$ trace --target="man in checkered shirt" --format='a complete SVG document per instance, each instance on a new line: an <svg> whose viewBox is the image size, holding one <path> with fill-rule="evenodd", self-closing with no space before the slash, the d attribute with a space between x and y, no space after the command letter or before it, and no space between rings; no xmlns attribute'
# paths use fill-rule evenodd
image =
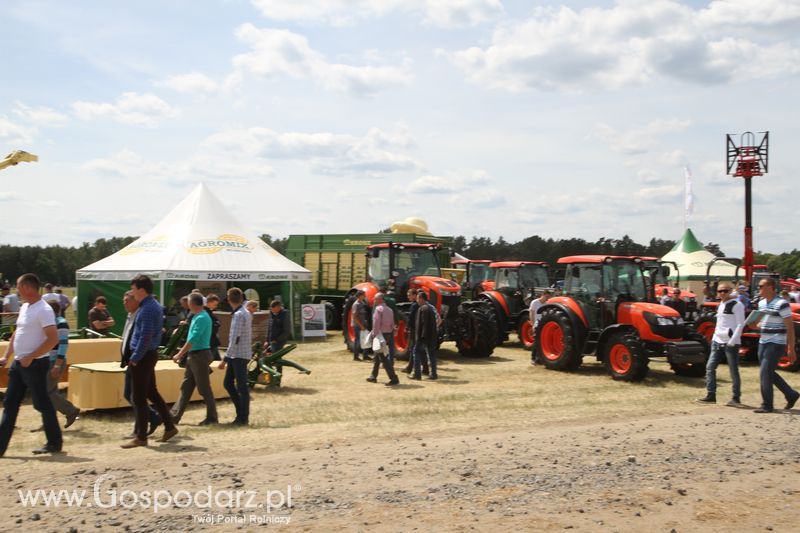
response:
<svg viewBox="0 0 800 533"><path fill-rule="evenodd" d="M244 305L244 296L242 290L234 287L228 290L227 294L229 303L233 309L229 338L229 342L225 357L219 364L219 369L226 369L224 380L224 385L235 407L236 417L232 424L236 425L247 426L249 422L249 394L247 366L252 356L252 316L246 309Z"/></svg>

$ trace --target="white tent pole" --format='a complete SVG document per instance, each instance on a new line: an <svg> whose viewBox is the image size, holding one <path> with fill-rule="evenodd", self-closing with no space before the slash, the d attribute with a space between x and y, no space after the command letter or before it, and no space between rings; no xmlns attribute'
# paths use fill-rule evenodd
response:
<svg viewBox="0 0 800 533"><path fill-rule="evenodd" d="M161 305L166 307L165 294L164 296L165 286L165 282L163 278L160 281L160 291Z"/></svg>

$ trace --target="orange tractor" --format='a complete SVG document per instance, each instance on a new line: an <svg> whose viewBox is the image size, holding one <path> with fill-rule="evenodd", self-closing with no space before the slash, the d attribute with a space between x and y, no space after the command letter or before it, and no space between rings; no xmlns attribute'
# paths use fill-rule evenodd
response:
<svg viewBox="0 0 800 533"><path fill-rule="evenodd" d="M535 334L534 353L538 360L548 369L563 370L577 369L581 364L583 356L594 353L597 359L603 362L612 379L624 381L640 381L646 376L650 358L666 358L676 375L703 376L709 351L705 338L689 327L674 309L650 302L650 292L646 283L644 262L640 257L584 255L560 258L557 264L566 266L563 295L551 298L541 309L541 315Z"/></svg>
<svg viewBox="0 0 800 533"><path fill-rule="evenodd" d="M785 288L793 288L792 282L782 281L779 274L769 271L766 265L752 265L752 275L748 285L750 293L753 298L751 305L753 309L757 308L758 302L758 286L760 281L765 278L772 278L776 283L776 287ZM716 316L719 302L703 302L695 326L697 331L705 337L710 344L716 325ZM760 340L760 332L746 328L742 335L739 354L742 359L753 361L757 360L758 345ZM742 260L738 258L726 257L719 257L711 260L707 267L705 284L711 293L716 293L716 282L712 283L710 275L712 266L719 261L723 261L736 265L733 284L736 288L741 282L739 275L742 264ZM796 349L800 351L800 303L790 303L795 331ZM777 368L788 371L795 371L800 370L800 360L787 354L779 360ZM750 309L745 310L749 314Z"/></svg>
<svg viewBox="0 0 800 533"><path fill-rule="evenodd" d="M353 287L346 296L342 320L345 343L351 351L356 340L351 314L356 291L361 290L365 292L368 305L372 307L375 294L379 292L387 293L387 302L396 309L397 330L395 336L396 354L399 359L409 358L409 336L414 333L407 330L407 325L411 303L406 300L408 289L413 288L424 291L442 319L439 334L439 342L455 341L458 350L462 355L476 357L489 357L495 348L496 328L489 304L484 301L462 301L462 288L458 283L442 278L439 257L442 249L440 244L402 243L391 242L368 246L367 251L368 264L367 268L368 280Z"/></svg>
<svg viewBox="0 0 800 533"><path fill-rule="evenodd" d="M457 259L451 261L452 267L464 271L464 276L463 287L466 294L468 290L474 299L483 292L494 288L494 273L490 266L492 260L479 260Z"/></svg>
<svg viewBox="0 0 800 533"><path fill-rule="evenodd" d="M481 293L479 298L491 303L497 323L498 338L496 343L499 345L509 338L509 331L516 332L520 341L528 351L533 347L533 331L529 318L529 308L531 300L537 296L539 292L550 286L549 275L549 265L543 262L521 261L491 262L490 267L494 272L494 288Z"/></svg>

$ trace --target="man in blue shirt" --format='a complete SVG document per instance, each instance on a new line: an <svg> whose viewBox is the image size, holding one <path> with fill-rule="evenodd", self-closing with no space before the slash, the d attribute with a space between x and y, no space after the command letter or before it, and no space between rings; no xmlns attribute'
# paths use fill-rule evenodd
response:
<svg viewBox="0 0 800 533"><path fill-rule="evenodd" d="M787 402L785 409L791 409L800 397L800 393L791 388L781 376L776 372L779 359L785 355L796 357L794 325L791 318L790 304L776 294L776 281L771 278L764 278L759 283L760 299L757 310L763 314L763 318L760 323L760 329L761 333L758 350L758 357L760 365L760 380L762 399L762 406L754 411L758 413L770 413L774 410L773 399L773 386L777 387L784 395Z"/></svg>
<svg viewBox="0 0 800 533"><path fill-rule="evenodd" d="M202 294L192 292L189 296L189 306L192 316L186 342L173 359L177 364L186 359L184 377L180 389L180 395L171 412L175 425L179 422L196 387L206 405L206 418L200 422L201 426L214 424L218 422L214 395L210 385L209 372L209 366L213 358L210 348L210 343L212 332L212 321L210 315L204 310Z"/></svg>
<svg viewBox="0 0 800 533"><path fill-rule="evenodd" d="M66 320L61 314L60 304L53 300L47 302L54 311L59 342L50 352L50 370L47 377L47 387L49 396L55 409L66 417L65 429L70 427L78 418L80 414L80 409L74 405L63 395L59 393L58 384L63 373L66 369L66 357L68 346L69 326Z"/></svg>
<svg viewBox="0 0 800 533"><path fill-rule="evenodd" d="M122 445L123 449L147 445L148 411L148 399L154 405L164 424L165 430L160 442L166 442L178 433L164 401L156 387L155 367L158 359L158 348L162 333L164 318L162 306L152 297L153 283L148 276L139 274L131 281L131 290L135 298L139 303L139 307L131 335L131 356L128 363L132 368L132 392L135 415L137 419L136 429L137 437Z"/></svg>

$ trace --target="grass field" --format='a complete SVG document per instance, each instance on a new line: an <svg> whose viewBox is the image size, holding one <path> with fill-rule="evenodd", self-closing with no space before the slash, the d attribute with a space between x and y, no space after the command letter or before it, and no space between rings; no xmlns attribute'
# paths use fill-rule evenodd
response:
<svg viewBox="0 0 800 533"><path fill-rule="evenodd" d="M309 443L355 437L364 438L447 432L468 432L472 427L485 430L555 424L560 422L603 419L616 420L645 415L685 412L704 408L691 402L703 394L703 379L675 376L666 363L652 361L649 375L643 382L632 384L617 382L607 376L604 367L587 357L583 368L570 373L552 371L530 365L530 355L516 343L497 348L493 356L481 360L460 357L448 342L439 353L440 381L411 381L401 374L401 386L387 388L379 382L387 380L382 370L378 385L365 382L372 363L354 362L342 343L340 333L330 333L326 341L301 344L288 357L313 370L309 376L288 368L281 389L269 389L259 386L254 390L251 412L252 433L268 435L270 446L304 441ZM129 409L89 412L66 435L65 446L95 444L116 446L119 437L129 432L132 419ZM194 402L184 417L182 433L214 443L229 438L229 429L192 426L204 417L202 402ZM744 400L758 401L757 367L745 365L742 370ZM12 446L28 447L39 442L40 436L23 431L13 439ZM719 398L727 400L730 384L727 368L723 365L718 372L720 385ZM37 412L23 408L18 426L33 427L39 424ZM229 401L221 400L219 404L221 420L234 419L234 413Z"/></svg>

